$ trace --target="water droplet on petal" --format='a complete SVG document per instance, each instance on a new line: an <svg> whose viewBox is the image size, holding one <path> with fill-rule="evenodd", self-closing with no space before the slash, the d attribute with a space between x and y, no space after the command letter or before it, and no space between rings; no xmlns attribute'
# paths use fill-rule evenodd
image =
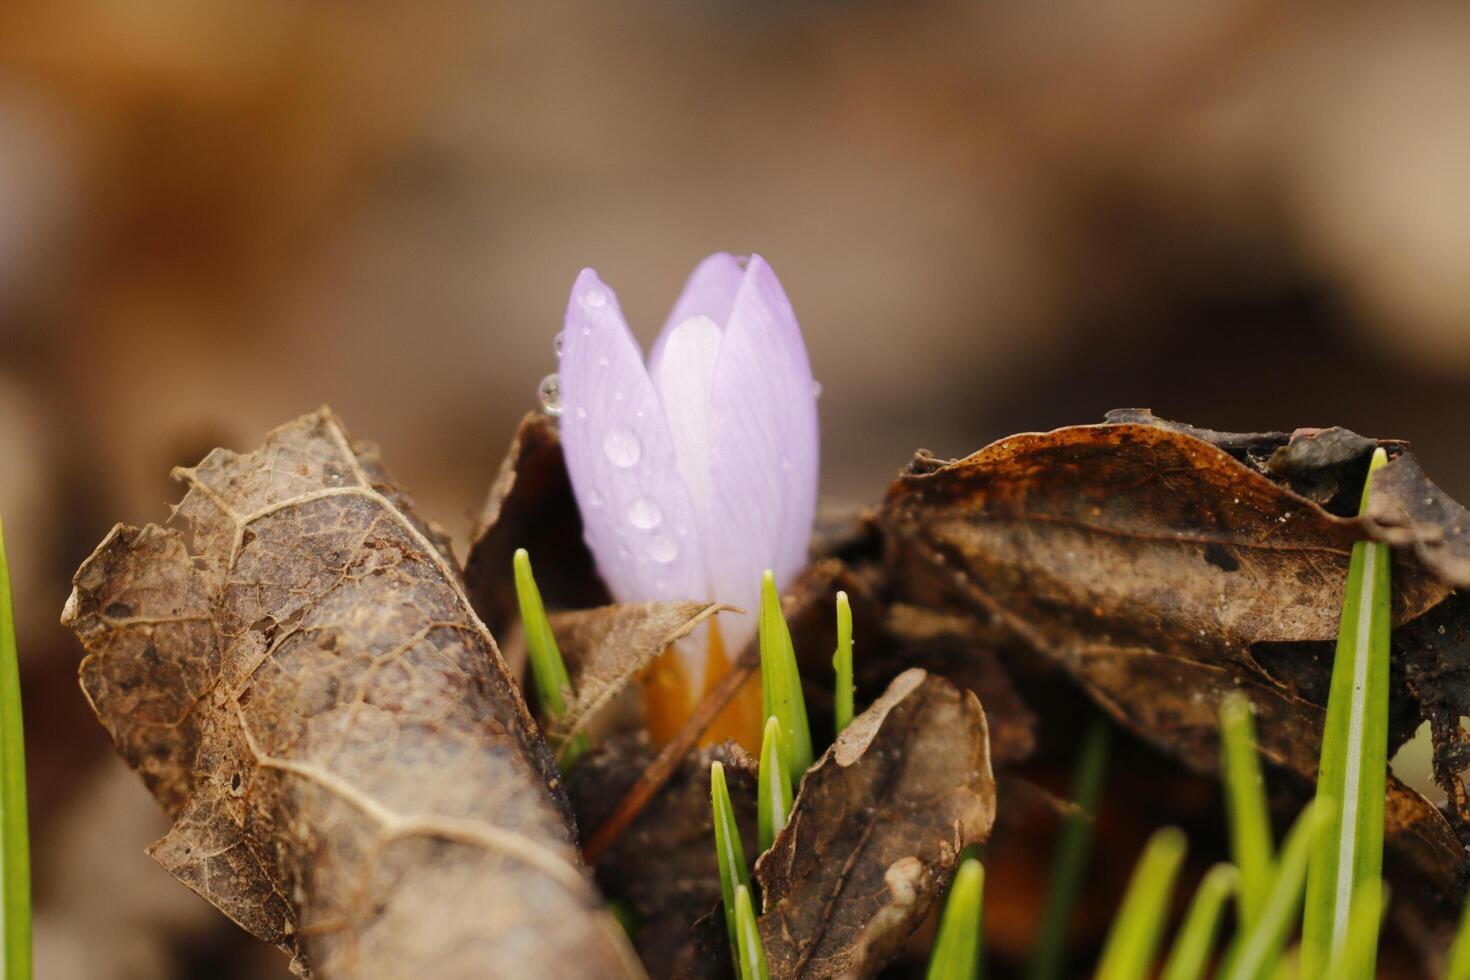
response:
<svg viewBox="0 0 1470 980"><path fill-rule="evenodd" d="M541 381L538 388L538 397L542 410L548 415L554 417L560 416L562 412L562 395L559 374L553 373L544 377Z"/></svg>
<svg viewBox="0 0 1470 980"><path fill-rule="evenodd" d="M792 460L787 456L782 456L779 463L780 468L782 472L791 472L793 465Z"/></svg>
<svg viewBox="0 0 1470 980"><path fill-rule="evenodd" d="M590 336L592 332L591 326L583 325L582 332L584 336Z"/></svg>
<svg viewBox="0 0 1470 980"><path fill-rule="evenodd" d="M631 552L625 547L619 549L618 554L620 559L626 561L631 560L632 556Z"/></svg>
<svg viewBox="0 0 1470 980"><path fill-rule="evenodd" d="M607 295L603 290L595 288L588 291L585 295L585 302L589 307L598 308L604 306L607 301Z"/></svg>
<svg viewBox="0 0 1470 980"><path fill-rule="evenodd" d="M823 392L823 387L821 381L813 381L813 397L819 399Z"/></svg>
<svg viewBox="0 0 1470 980"><path fill-rule="evenodd" d="M602 507L604 503L603 495L595 489L590 489L587 496L588 502L592 507Z"/></svg>
<svg viewBox="0 0 1470 980"><path fill-rule="evenodd" d="M654 561L664 564L674 561L679 552L679 547L673 539L665 535L657 535L648 543L648 554Z"/></svg>
<svg viewBox="0 0 1470 980"><path fill-rule="evenodd" d="M628 506L626 514L628 521L636 528L647 530L657 527L660 523L662 516L659 507L652 501L644 497L637 497Z"/></svg>
<svg viewBox="0 0 1470 980"><path fill-rule="evenodd" d="M561 358L563 351L565 335L565 331L559 331L554 338L554 350L556 358Z"/></svg>
<svg viewBox="0 0 1470 980"><path fill-rule="evenodd" d="M624 400L624 394L621 392L614 392L613 396L614 400L620 402Z"/></svg>
<svg viewBox="0 0 1470 980"><path fill-rule="evenodd" d="M585 408L579 406L575 410L575 414L576 418L581 419L587 418L587 413Z"/></svg>
<svg viewBox="0 0 1470 980"><path fill-rule="evenodd" d="M620 468L631 468L636 464L641 456L641 443L637 434L624 425L612 425L603 436L603 450L609 462Z"/></svg>
<svg viewBox="0 0 1470 980"><path fill-rule="evenodd" d="M606 356L602 356L598 358L599 366L606 367L610 366L610 359Z"/></svg>

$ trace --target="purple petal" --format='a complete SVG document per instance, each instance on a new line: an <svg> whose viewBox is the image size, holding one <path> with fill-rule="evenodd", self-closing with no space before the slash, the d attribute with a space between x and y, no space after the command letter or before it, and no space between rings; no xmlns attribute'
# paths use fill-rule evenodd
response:
<svg viewBox="0 0 1470 980"><path fill-rule="evenodd" d="M705 560L715 597L750 611L746 617L721 617L733 655L754 630L761 572L773 568L778 585L784 588L807 562L807 552L815 511L818 467L818 425L814 384L803 339L792 308L773 271L760 256L751 257L726 325L710 391L714 450L711 461L712 495L705 541Z"/></svg>
<svg viewBox="0 0 1470 980"><path fill-rule="evenodd" d="M688 279L664 326L650 351L648 362L650 373L656 374L669 334L679 325L694 316L706 316L722 329L726 325L738 290L745 276L743 261L728 253L711 254L699 264Z"/></svg>
<svg viewBox="0 0 1470 980"><path fill-rule="evenodd" d="M565 459L583 520L586 540L613 595L621 601L709 598L695 515L687 488L678 471L675 445L658 397L612 291L589 268L580 274L572 291L566 315L560 373L563 403L561 434Z"/></svg>
<svg viewBox="0 0 1470 980"><path fill-rule="evenodd" d="M664 357L649 372L661 401L674 443L680 472L689 491L696 515L701 524L709 509L712 492L711 452L713 447L711 396L714 370L723 340L723 331L712 319L697 315L683 321L665 335Z"/></svg>

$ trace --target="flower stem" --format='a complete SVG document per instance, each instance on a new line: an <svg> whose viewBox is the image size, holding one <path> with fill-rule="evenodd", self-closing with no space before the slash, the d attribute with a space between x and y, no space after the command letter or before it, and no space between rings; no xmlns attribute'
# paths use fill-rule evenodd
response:
<svg viewBox="0 0 1470 980"><path fill-rule="evenodd" d="M740 980L770 980L766 958L748 888L739 884L736 888L737 931L739 955Z"/></svg>
<svg viewBox="0 0 1470 980"><path fill-rule="evenodd" d="M1273 975L1290 931L1296 922L1300 911L1308 864L1314 845L1320 841L1333 808L1326 798L1319 796L1304 808L1284 840L1266 901L1257 920L1251 928L1238 934L1219 974L1222 980L1257 980ZM1300 977L1326 976L1325 973L1309 973L1302 970Z"/></svg>
<svg viewBox="0 0 1470 980"><path fill-rule="evenodd" d="M526 549L520 548L514 554L514 579L530 666L543 713L549 719L556 720L566 713L566 698L571 692L571 685L566 667L545 611ZM585 733L578 733L568 746L558 753L563 769L568 768L590 747Z"/></svg>
<svg viewBox="0 0 1470 980"><path fill-rule="evenodd" d="M1236 891L1241 875L1233 864L1221 863L1211 868L1199 885L1164 967L1160 980L1197 980L1204 975L1223 908L1228 898Z"/></svg>
<svg viewBox="0 0 1470 980"><path fill-rule="evenodd" d="M834 702L835 734L840 735L852 721L854 710L852 615L847 593L839 590L836 595L837 645L833 661L836 676Z"/></svg>
<svg viewBox="0 0 1470 980"><path fill-rule="evenodd" d="M945 903L937 937L929 961L926 980L978 980L981 970L981 939L983 908L984 869L979 860L967 859L962 864L955 876Z"/></svg>
<svg viewBox="0 0 1470 980"><path fill-rule="evenodd" d="M1386 544L1359 540L1352 549L1330 687L1318 777L1318 794L1335 802L1311 856L1301 946L1301 969L1304 976L1321 975L1349 939L1349 918L1356 891L1381 877L1386 783L1390 625L1390 556ZM1374 452L1362 497L1365 509L1374 472L1388 462L1381 447ZM1373 964L1371 957L1360 976L1372 977Z"/></svg>
<svg viewBox="0 0 1470 980"><path fill-rule="evenodd" d="M8 564L5 553L3 528L0 524L0 899L3 903L0 926L3 931L4 958L0 976L24 980L31 976L31 904L25 757L18 661Z"/></svg>
<svg viewBox="0 0 1470 980"><path fill-rule="evenodd" d="M732 954L738 963L739 951L735 896L737 886L749 886L750 880L722 762L716 761L711 764L710 780L715 840L724 911Z"/></svg>
<svg viewBox="0 0 1470 980"><path fill-rule="evenodd" d="M1168 906L1175 879L1187 849L1187 840L1178 828L1166 827L1154 833L1137 864L1105 945L1097 973L1098 980L1140 980L1150 974L1161 935L1168 917Z"/></svg>
<svg viewBox="0 0 1470 980"><path fill-rule="evenodd" d="M1026 974L1027 980L1054 980L1062 974L1068 948L1068 932L1089 856L1094 818L1106 775L1110 734L1109 721L1100 714L1095 714L1083 738L1074 780L1073 799L1076 808L1065 820L1056 849L1046 905L1042 915L1042 923Z"/></svg>
<svg viewBox="0 0 1470 980"><path fill-rule="evenodd" d="M783 767L794 789L813 761L813 749L801 681L790 633L782 611L772 572L768 570L763 575L758 631L761 662L763 718L775 717L779 720L782 737Z"/></svg>
<svg viewBox="0 0 1470 980"><path fill-rule="evenodd" d="M775 839L786 824L792 804L790 780L784 769L783 754L780 749L782 738L781 724L775 715L767 719L759 761L758 780L758 843L762 853L769 850Z"/></svg>
<svg viewBox="0 0 1470 980"><path fill-rule="evenodd" d="M1222 766L1232 853L1241 878L1237 898L1241 930L1249 929L1257 919L1265 902L1273 872L1273 847L1268 810L1254 735L1251 703L1245 695L1236 692L1226 698L1220 707Z"/></svg>

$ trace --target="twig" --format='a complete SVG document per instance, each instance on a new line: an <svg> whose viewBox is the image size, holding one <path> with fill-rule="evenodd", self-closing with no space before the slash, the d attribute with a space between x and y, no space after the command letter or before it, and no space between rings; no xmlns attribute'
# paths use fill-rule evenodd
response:
<svg viewBox="0 0 1470 980"><path fill-rule="evenodd" d="M751 644L744 654L703 698L679 731L664 747L617 804L607 818L589 838L584 848L584 856L589 864L594 864L617 841L669 779L677 767L718 715L736 695L758 666L759 658L755 644Z"/></svg>

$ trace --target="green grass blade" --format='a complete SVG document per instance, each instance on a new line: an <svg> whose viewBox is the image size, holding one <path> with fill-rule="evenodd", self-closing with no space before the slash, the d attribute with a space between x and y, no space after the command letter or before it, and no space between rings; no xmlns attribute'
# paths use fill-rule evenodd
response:
<svg viewBox="0 0 1470 980"><path fill-rule="evenodd" d="M770 848L776 836L785 825L792 805L791 783L784 769L781 724L775 715L767 719L762 742L758 774L758 841L762 853Z"/></svg>
<svg viewBox="0 0 1470 980"><path fill-rule="evenodd" d="M1388 899L1387 886L1381 880L1364 884L1357 889L1349 918L1348 939L1331 962L1327 975L1334 978L1371 978L1373 975L1383 910Z"/></svg>
<svg viewBox="0 0 1470 980"><path fill-rule="evenodd" d="M741 980L770 980L767 963L748 887L740 884L736 889L736 898L739 972Z"/></svg>
<svg viewBox="0 0 1470 980"><path fill-rule="evenodd" d="M4 544L3 525L0 525L0 883L3 912L0 916L4 953L2 976L16 980L28 980L31 975L31 899L25 759L18 660L9 574Z"/></svg>
<svg viewBox="0 0 1470 980"><path fill-rule="evenodd" d="M1378 881L1381 876L1386 774L1390 615L1390 559L1387 545L1362 540L1353 546L1333 667L1318 778L1318 793L1337 802L1311 858L1303 926L1301 970L1304 976L1320 975L1348 939L1348 924L1355 891L1366 883ZM1363 493L1365 503L1373 472L1387 461L1381 448L1375 451Z"/></svg>
<svg viewBox="0 0 1470 980"><path fill-rule="evenodd" d="M1135 867L1132 877L1105 944L1097 974L1098 980L1139 980L1150 975L1160 939L1168 918L1170 896L1187 848L1186 836L1178 828L1166 827L1154 833Z"/></svg>
<svg viewBox="0 0 1470 980"><path fill-rule="evenodd" d="M1470 897L1464 903L1457 931L1448 954L1445 980L1470 980Z"/></svg>
<svg viewBox="0 0 1470 980"><path fill-rule="evenodd" d="M854 702L852 616L848 597L845 591L837 591L836 599L837 645L833 660L836 675L834 703L835 733L839 736L851 722L854 714Z"/></svg>
<svg viewBox="0 0 1470 980"><path fill-rule="evenodd" d="M984 871L980 861L970 859L963 862L955 876L944 907L937 937L931 955L925 980L978 980L980 973L981 939L983 906Z"/></svg>
<svg viewBox="0 0 1470 980"><path fill-rule="evenodd" d="M732 955L738 959L738 946L735 895L736 886L750 886L750 877L722 763L716 760L711 766L710 778L714 831L724 910Z"/></svg>
<svg viewBox="0 0 1470 980"><path fill-rule="evenodd" d="M794 788L813 761L813 750L805 703L793 645L771 570L763 574L760 612L758 624L764 718L776 717L781 722L783 765Z"/></svg>
<svg viewBox="0 0 1470 980"><path fill-rule="evenodd" d="M513 560L515 585L529 661L543 715L551 719L559 718L566 713L566 696L571 692L571 683L560 651L547 617L533 573L528 552L522 547L515 552ZM578 733L566 747L553 746L563 767L568 767L590 747L585 733Z"/></svg>
<svg viewBox="0 0 1470 980"><path fill-rule="evenodd" d="M1105 780L1111 729L1107 719L1100 714L1095 714L1083 738L1074 780L1073 801L1076 808L1066 819L1057 844L1046 903L1038 936L1026 973L1027 980L1055 980L1062 974L1068 949L1067 943L1069 928L1088 861L1093 831L1093 819Z"/></svg>
<svg viewBox="0 0 1470 980"><path fill-rule="evenodd" d="M1220 974L1223 980L1253 980L1274 975L1288 937L1298 918L1312 850L1322 837L1333 809L1331 802L1319 797L1305 807L1284 840L1266 902L1256 923L1248 930L1239 935ZM1303 968L1301 975L1310 977L1326 975L1308 972Z"/></svg>
<svg viewBox="0 0 1470 980"><path fill-rule="evenodd" d="M1248 698L1237 692L1227 697L1220 706L1221 757L1232 853L1240 878L1237 897L1241 930L1245 930L1255 923L1265 902L1273 872L1273 847L1268 809L1254 735L1253 710Z"/></svg>
<svg viewBox="0 0 1470 980"><path fill-rule="evenodd" d="M1204 975L1214 944L1218 926L1225 903L1237 890L1242 875L1234 865L1222 863L1211 868L1199 885L1161 975L1161 980L1198 980Z"/></svg>

